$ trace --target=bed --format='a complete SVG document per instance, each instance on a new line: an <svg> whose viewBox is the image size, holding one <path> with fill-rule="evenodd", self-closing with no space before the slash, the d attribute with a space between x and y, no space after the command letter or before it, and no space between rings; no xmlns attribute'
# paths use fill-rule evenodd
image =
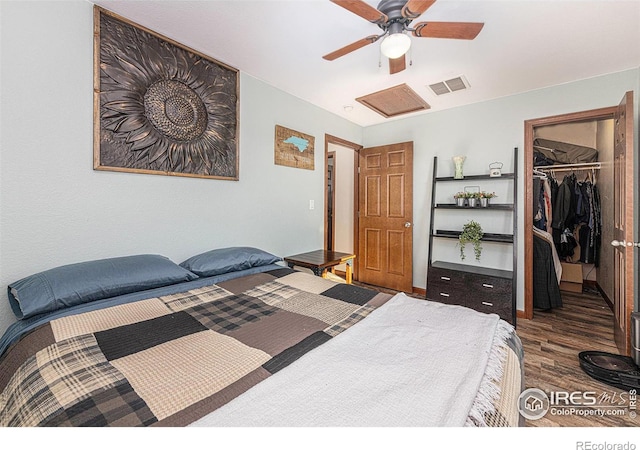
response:
<svg viewBox="0 0 640 450"><path fill-rule="evenodd" d="M475 426L522 426L516 403L523 388L522 346L512 326L496 317L458 306L445 305L399 294L393 295L330 280L285 267L279 257L251 247L229 247L199 254L178 265L161 255L137 255L62 266L24 278L8 286L8 298L18 319L0 339L0 427L40 426L288 426Z"/></svg>

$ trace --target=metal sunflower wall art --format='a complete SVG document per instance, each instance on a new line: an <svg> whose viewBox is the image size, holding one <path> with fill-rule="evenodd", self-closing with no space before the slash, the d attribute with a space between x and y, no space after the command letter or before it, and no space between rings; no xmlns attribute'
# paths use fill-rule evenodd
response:
<svg viewBox="0 0 640 450"><path fill-rule="evenodd" d="M238 180L238 71L96 6L94 12L95 57L94 94L94 169L236 180Z"/></svg>

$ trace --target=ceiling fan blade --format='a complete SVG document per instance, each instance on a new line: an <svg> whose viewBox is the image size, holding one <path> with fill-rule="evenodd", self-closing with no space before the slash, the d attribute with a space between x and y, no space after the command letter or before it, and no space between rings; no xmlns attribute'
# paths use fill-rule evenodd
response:
<svg viewBox="0 0 640 450"><path fill-rule="evenodd" d="M406 69L406 60L405 55L403 55L399 57L394 59L389 59L389 66L390 74L394 74L402 71Z"/></svg>
<svg viewBox="0 0 640 450"><path fill-rule="evenodd" d="M401 13L403 17L407 18L414 19L418 17L423 14L426 10L434 4L436 0L409 0L406 4L402 9Z"/></svg>
<svg viewBox="0 0 640 450"><path fill-rule="evenodd" d="M459 22L421 22L416 24L413 32L414 36L421 37L459 39L464 39L471 40L475 38L482 29L485 23Z"/></svg>
<svg viewBox="0 0 640 450"><path fill-rule="evenodd" d="M369 21L373 23L385 23L389 18L383 13L361 0L331 0L332 2Z"/></svg>
<svg viewBox="0 0 640 450"><path fill-rule="evenodd" d="M371 35L360 40L352 43L335 51L323 56L324 59L327 60L332 61L336 59L354 51L375 42L381 37L376 35Z"/></svg>

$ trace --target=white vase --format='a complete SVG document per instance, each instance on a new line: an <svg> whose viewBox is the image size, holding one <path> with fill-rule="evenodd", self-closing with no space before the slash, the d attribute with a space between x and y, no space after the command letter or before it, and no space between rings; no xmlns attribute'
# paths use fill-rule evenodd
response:
<svg viewBox="0 0 640 450"><path fill-rule="evenodd" d="M454 156L452 159L454 163L455 170L454 179L460 179L464 178L463 173L463 166L465 159L466 161L466 156Z"/></svg>
<svg viewBox="0 0 640 450"><path fill-rule="evenodd" d="M472 207L476 207L477 201L479 199L473 198L469 198L468 201L468 206L474 208Z"/></svg>

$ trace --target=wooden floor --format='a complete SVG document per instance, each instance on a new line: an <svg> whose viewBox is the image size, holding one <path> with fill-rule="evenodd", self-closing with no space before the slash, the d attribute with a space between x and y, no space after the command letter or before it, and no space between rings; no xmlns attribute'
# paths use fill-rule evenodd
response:
<svg viewBox="0 0 640 450"><path fill-rule="evenodd" d="M582 294L562 293L563 307L546 312L535 312L532 320L517 319L517 332L523 343L525 358L525 382L527 388L539 388L546 392L570 391L595 391L598 398L606 393L617 401L626 395L628 405L628 392L600 382L588 376L580 367L578 356L579 352L591 350L608 352L618 354L613 335L613 315L608 305L597 291L586 289ZM538 427L570 426L575 427L611 427L636 426L640 425L640 418L631 419L628 412L623 416L614 416L602 417L597 415L583 416L574 415L562 416L547 414L542 419L525 421L527 426Z"/></svg>
<svg viewBox="0 0 640 450"><path fill-rule="evenodd" d="M562 292L563 307L546 312L536 311L532 320L517 319L517 332L524 346L525 388L537 388L547 392L595 392L600 406L602 396L608 396L614 403L625 397L627 404L629 393L593 379L582 370L579 363L578 354L582 351L594 350L618 354L613 335L613 313L601 295L594 289L586 287L582 294ZM630 418L627 410L623 416L599 416L593 409L589 409L590 415L583 416L575 414L565 416L546 414L543 418L536 420L526 420L525 425L529 427L627 427L640 425L640 417ZM359 284L388 293L395 292L388 289Z"/></svg>

